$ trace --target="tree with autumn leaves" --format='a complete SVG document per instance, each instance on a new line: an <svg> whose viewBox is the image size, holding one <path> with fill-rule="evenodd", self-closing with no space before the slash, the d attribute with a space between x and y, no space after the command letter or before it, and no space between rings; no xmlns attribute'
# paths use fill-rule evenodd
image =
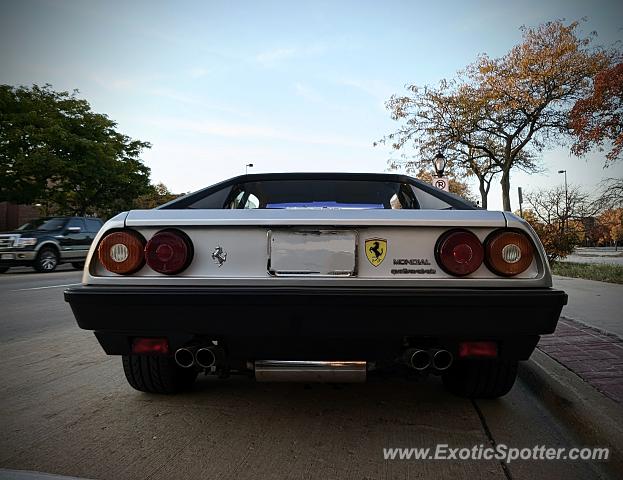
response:
<svg viewBox="0 0 623 480"><path fill-rule="evenodd" d="M430 163L432 150L448 151L452 154L455 167L468 176L472 175L478 178L483 207L487 205L488 186L493 178L499 176L504 210L510 211L511 172L519 168L532 173L540 171L539 156L546 148L565 143L569 139L572 108L591 96L598 83L600 73L612 67L613 55L600 48L592 47L592 36L582 36L579 31L579 22L566 23L554 20L533 28L522 28L522 41L501 57L495 59L483 54L450 81L442 80L437 87L410 85L407 95L393 95L386 104L393 118L401 123L399 129L380 140L398 150L414 148L415 159L403 153L404 160L421 167ZM595 101L591 103L598 109L602 107L608 112L609 104ZM578 106L575 110L579 116L583 110Z"/></svg>
<svg viewBox="0 0 623 480"><path fill-rule="evenodd" d="M623 198L612 195L611 181L606 181L598 191L590 193L578 186L571 185L566 189L560 186L528 191L524 195L527 206L523 213L523 218L529 222L538 234L550 260L562 258L573 252L574 248L579 245L592 246L612 246L616 248L623 243Z"/></svg>
<svg viewBox="0 0 623 480"><path fill-rule="evenodd" d="M580 156L585 154L594 148L604 151L606 144L611 148L605 157L608 165L620 159L623 148L623 63L619 62L615 65L600 72L595 76L592 88L588 96L577 101L570 112L570 128L577 139L572 147L572 152Z"/></svg>

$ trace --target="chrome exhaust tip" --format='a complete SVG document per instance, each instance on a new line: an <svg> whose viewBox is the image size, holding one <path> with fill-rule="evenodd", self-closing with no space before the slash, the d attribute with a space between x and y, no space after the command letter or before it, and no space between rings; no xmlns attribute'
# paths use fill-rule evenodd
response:
<svg viewBox="0 0 623 480"><path fill-rule="evenodd" d="M194 358L196 363L199 367L204 368L210 368L216 364L216 355L211 347L203 347L196 350Z"/></svg>
<svg viewBox="0 0 623 480"><path fill-rule="evenodd" d="M431 357L430 353L426 350L418 349L410 349L405 352L405 359L407 364L414 369L418 371L423 371L430 367L431 363Z"/></svg>
<svg viewBox="0 0 623 480"><path fill-rule="evenodd" d="M183 347L176 350L174 354L174 359L177 365L183 368L192 368L195 364L194 347Z"/></svg>
<svg viewBox="0 0 623 480"><path fill-rule="evenodd" d="M437 350L433 353L432 358L432 364L435 369L439 371L443 371L448 369L452 365L453 361L453 355L447 350L440 349L442 350Z"/></svg>

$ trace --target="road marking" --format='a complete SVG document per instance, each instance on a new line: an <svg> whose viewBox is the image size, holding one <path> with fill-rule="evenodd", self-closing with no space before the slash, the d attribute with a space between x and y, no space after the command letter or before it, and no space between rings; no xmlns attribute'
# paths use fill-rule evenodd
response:
<svg viewBox="0 0 623 480"><path fill-rule="evenodd" d="M82 283L74 283L70 284L56 285L51 286L35 287L19 289L11 290L12 291L20 291L35 290L44 289L55 288L71 286L79 285Z"/></svg>

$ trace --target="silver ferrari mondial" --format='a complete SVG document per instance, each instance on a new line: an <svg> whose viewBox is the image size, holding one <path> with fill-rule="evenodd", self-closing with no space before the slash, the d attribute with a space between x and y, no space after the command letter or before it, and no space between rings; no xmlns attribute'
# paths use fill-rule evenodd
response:
<svg viewBox="0 0 623 480"><path fill-rule="evenodd" d="M552 288L551 274L540 240L525 221L509 212L487 211L411 177L390 174L294 173L243 175L182 197L153 210L123 212L107 222L94 240L86 262L82 285L64 291L80 327L93 331L107 354L122 356L126 379L137 391L171 393L190 388L199 372L224 377L235 374L254 375L258 381L359 382L375 372L385 370L439 374L448 390L465 397L497 397L507 393L515 381L519 361L528 359L542 334L553 333L567 294Z"/></svg>

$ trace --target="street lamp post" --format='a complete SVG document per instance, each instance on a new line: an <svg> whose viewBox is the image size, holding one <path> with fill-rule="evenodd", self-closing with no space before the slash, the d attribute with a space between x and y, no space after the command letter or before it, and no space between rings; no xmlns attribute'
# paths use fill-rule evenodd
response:
<svg viewBox="0 0 623 480"><path fill-rule="evenodd" d="M564 173L565 183L565 215L563 219L563 233L565 232L568 226L568 190L567 175L567 171L565 170L559 170L558 173L560 174Z"/></svg>
<svg viewBox="0 0 623 480"><path fill-rule="evenodd" d="M439 151L433 159L433 163L436 173L436 177L433 178L431 183L436 187L440 189L445 191L449 191L448 179L444 177L444 171L446 167L446 159L443 154Z"/></svg>
<svg viewBox="0 0 623 480"><path fill-rule="evenodd" d="M434 158L433 161L434 167L436 171L437 177L442 178L443 176L447 161L444 155L440 152L438 152Z"/></svg>
<svg viewBox="0 0 623 480"><path fill-rule="evenodd" d="M245 174L248 174L248 168L250 168L254 167L253 163L250 163L245 165Z"/></svg>

